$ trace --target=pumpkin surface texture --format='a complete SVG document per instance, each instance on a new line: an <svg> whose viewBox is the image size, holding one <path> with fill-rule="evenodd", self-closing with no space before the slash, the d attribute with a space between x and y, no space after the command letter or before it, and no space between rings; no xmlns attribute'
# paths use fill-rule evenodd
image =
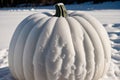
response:
<svg viewBox="0 0 120 80"><path fill-rule="evenodd" d="M56 7L56 13L54 16L52 12L44 13L39 13L33 14L24 19L18 26L15 31L10 43L9 52L8 59L9 57L9 67L11 72L13 76L16 80L97 80L104 76L108 69L111 56L111 48L109 39L107 33L104 28L101 24L100 22L90 15L86 13L78 11L76 12L67 12L63 4L62 3L58 3L55 7Z"/></svg>

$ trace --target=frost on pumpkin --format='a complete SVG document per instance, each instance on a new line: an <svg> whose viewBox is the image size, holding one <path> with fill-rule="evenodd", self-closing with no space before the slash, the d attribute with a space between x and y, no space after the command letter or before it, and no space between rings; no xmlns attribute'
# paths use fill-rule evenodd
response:
<svg viewBox="0 0 120 80"><path fill-rule="evenodd" d="M68 26L68 24L66 24L66 22L64 18L62 18L58 20L55 25L52 36L51 35L49 46L48 44L48 49L46 59L46 70L48 78L48 79L52 80L56 80L60 78L68 79L72 72L71 71L73 70L71 70L74 63L74 58L75 52L74 52L72 43L70 33ZM68 27L63 27L66 26Z"/></svg>

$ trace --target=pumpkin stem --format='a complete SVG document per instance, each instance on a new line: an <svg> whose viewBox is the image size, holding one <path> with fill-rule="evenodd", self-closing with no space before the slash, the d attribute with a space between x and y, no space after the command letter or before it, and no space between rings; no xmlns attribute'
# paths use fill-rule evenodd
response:
<svg viewBox="0 0 120 80"><path fill-rule="evenodd" d="M58 17L66 17L67 15L67 11L63 3L59 3L55 5L56 11L56 12L55 16Z"/></svg>

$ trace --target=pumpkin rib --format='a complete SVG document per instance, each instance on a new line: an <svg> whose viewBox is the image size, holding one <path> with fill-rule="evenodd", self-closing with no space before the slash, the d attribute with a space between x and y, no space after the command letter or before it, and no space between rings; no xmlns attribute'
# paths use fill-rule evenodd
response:
<svg viewBox="0 0 120 80"><path fill-rule="evenodd" d="M56 22L57 18L58 17L54 17L52 18L48 21L47 22L44 26L42 33L39 35L39 39L38 39L36 47L35 52L33 59L34 70L34 74L35 80L47 80L47 73L45 63L45 58L46 52L45 54L46 50L46 47L48 42L53 30L55 22Z"/></svg>
<svg viewBox="0 0 120 80"><path fill-rule="evenodd" d="M70 31L69 31L67 22L65 18L60 17L56 22L55 26L53 27L55 27L53 31L53 33L51 37L51 40L48 42L50 42L49 44L47 53L46 58L46 67L47 67L46 69L48 73L48 80L61 80L62 77L62 80L68 79L71 72L70 68L72 65L73 60L73 56L70 55L74 55L69 53L73 52L73 48L72 50L68 49L72 46L72 42L71 39L68 38L72 37L70 35ZM58 65L56 64L61 63ZM62 76L61 74L62 72ZM69 45L71 46L68 46Z"/></svg>
<svg viewBox="0 0 120 80"><path fill-rule="evenodd" d="M54 28L52 32L51 36L48 42L49 47L48 45L46 49L47 50L46 53L47 53L45 59L47 75L47 77L48 75L47 80L58 80L60 75L61 75L61 72L60 72L62 65L62 58L60 56L62 47L60 48L58 41L59 37L58 39L58 36L56 37L57 34L55 33L54 35L55 30L54 30L56 26L54 26ZM57 24L58 19L56 22ZM54 43L53 41L54 39Z"/></svg>
<svg viewBox="0 0 120 80"><path fill-rule="evenodd" d="M23 53L24 47L26 40L27 37L29 33L34 26L39 20L41 17L37 18L37 17L34 19L33 19L25 25L23 29L20 33L20 34L16 43L14 54L14 66L16 74L18 78L18 79L23 80L24 80L23 67Z"/></svg>
<svg viewBox="0 0 120 80"><path fill-rule="evenodd" d="M77 15L82 16L88 21L89 21L92 26L93 24L94 29L95 28L99 35L102 42L103 48L104 48L105 56L105 67L103 75L107 72L110 61L111 57L111 48L110 41L108 35L106 31L100 23L100 22L90 15L85 13L86 14L81 13L80 15L79 12L75 13L76 12L72 13L72 15ZM99 26L99 27L96 26L100 25ZM103 35L104 35L104 36L103 37Z"/></svg>
<svg viewBox="0 0 120 80"><path fill-rule="evenodd" d="M97 72L94 73L94 77L93 77L93 80L95 80L98 79L99 77L98 78L96 74L98 74L98 76L100 75L99 73L100 73L100 71L102 71L101 69L100 71L97 70L94 70L97 71ZM83 23L83 26L85 23L81 22L81 23ZM99 51L97 52L96 53L100 54L100 53L98 53ZM103 53L103 49L101 53ZM93 41L93 43L96 41ZM94 36L96 35L93 34ZM82 21L81 19L80 21ZM89 35L90 33L88 33ZM97 42L98 40L96 40ZM103 48L101 47L101 49ZM101 59L104 60L104 59ZM100 40L99 41L100 42ZM97 57L95 56L95 57ZM95 60L95 61L97 61ZM102 72L101 73L102 74ZM83 18L84 19L84 18ZM89 23L89 22L88 22ZM88 28L87 28L88 29ZM93 30L92 30L93 31ZM97 34L97 33L96 33ZM92 38L93 39L93 38ZM101 45L102 46L102 45ZM95 47L96 48L96 47ZM99 48L98 48L99 49ZM96 49L95 49L96 50ZM97 54L96 54L97 55ZM99 57L99 56L98 56ZM103 57L102 57L103 58ZM96 58L97 59L97 58ZM103 62L103 61L102 61ZM100 65L99 65L100 66ZM104 65L103 65L104 66ZM97 68L96 68L97 69ZM95 77L96 76L96 77ZM100 77L101 77L101 76Z"/></svg>
<svg viewBox="0 0 120 80"><path fill-rule="evenodd" d="M35 50L37 41L38 40L38 36L39 36L43 28L43 25L47 22L48 18L49 17L44 17L39 20L39 21L33 28L30 32L26 40L26 41L23 54L23 68L25 79L26 80L34 80L33 63L32 65L33 59L34 54L33 54Z"/></svg>
<svg viewBox="0 0 120 80"><path fill-rule="evenodd" d="M61 67L62 63L62 59L60 59L60 57L59 58L58 60L55 55L56 52L57 56L57 57L61 55L60 54L61 53L59 49L58 51L59 46L58 48L58 43L57 42L59 38L57 37L59 36L55 36L58 34L54 32L57 30L55 30L57 26L56 27L56 23L57 23L59 19L57 19L55 23L54 28L52 31L52 33L48 41L48 46L46 48L47 51L45 52L47 53L45 57L45 63L47 75L47 77L48 75L47 80L58 80L59 77L61 73L60 72ZM58 56L58 53L60 53L59 54ZM51 49L52 48L54 49ZM52 57L54 58L51 58Z"/></svg>
<svg viewBox="0 0 120 80"><path fill-rule="evenodd" d="M66 46L63 47L62 52L64 53L68 52L65 56L64 60L63 61L63 71L64 73L64 69L66 72L65 73L67 72L66 76L65 77L65 78L69 78L70 80L71 76L71 73L73 76L72 71L73 70L74 72L75 68L75 64L74 66L75 58L75 52L73 42L71 33L70 26L67 19L65 17L66 25L67 23L66 27L68 27L68 33L66 29L66 33L63 34L67 34L65 35L67 36L62 39L67 38L68 41L66 41ZM69 38L68 36L69 33ZM63 40L63 42L64 42L64 41ZM67 64L66 65L66 63L67 63ZM63 74L63 75L64 75L64 74Z"/></svg>
<svg viewBox="0 0 120 80"><path fill-rule="evenodd" d="M84 15L82 14L83 16L95 29L98 33L99 34L100 38L103 43L103 45L106 45L105 42L108 42L109 41L108 36L105 29L102 26L99 21L97 20L95 18L87 14L84 14ZM109 51L107 50L109 48L110 45L109 46L107 46L107 48L105 52L108 53L106 51ZM99 25L100 28L98 29L96 26L98 26ZM104 39L103 37L105 37L105 42L103 40ZM107 57L109 57L109 56L105 56L106 59L107 59ZM102 46L105 47L105 46ZM107 54L104 54L107 55ZM96 24L98 24L96 25ZM101 33L103 33L101 34ZM88 18L87 18L88 17ZM103 35L104 35L104 36ZM107 38L107 39L106 38ZM108 44L107 44L108 45Z"/></svg>
<svg viewBox="0 0 120 80"><path fill-rule="evenodd" d="M110 52L111 54L110 49L110 43L109 38L105 30L102 26L99 21L96 20L96 19L89 15L89 16L88 20L85 16L85 18L95 29L97 31L102 43L105 55L104 58L105 56L105 64L104 71L102 76L107 72L108 68L110 62L107 61L110 61ZM97 28L98 24L100 28L99 29ZM88 17L88 16L87 15L87 17ZM92 21L92 22L91 23L91 21ZM93 23L93 21L94 21L94 22ZM96 26L96 24L97 24L97 25ZM104 35L104 36L103 37L103 35ZM107 66L107 67L106 68L106 66Z"/></svg>
<svg viewBox="0 0 120 80"><path fill-rule="evenodd" d="M13 67L14 63L14 56L13 58L14 54L14 51L15 45L17 41L19 34L20 33L24 25L30 21L28 20L27 19L31 16L27 17L28 18L24 19L24 22L23 20L15 31L16 34L13 35L10 45L9 50L9 55L8 53L9 58L8 56L9 66L10 70L15 79L17 79L16 73L14 71L14 65ZM23 26L21 26L22 24Z"/></svg>
<svg viewBox="0 0 120 80"><path fill-rule="evenodd" d="M104 57L104 56L103 52L104 53L102 44L100 39L99 38L99 37L96 31L92 26L93 25L89 24L89 22L85 20L85 19L80 16L76 16L78 17L74 16L75 19L79 21L86 31L87 33L88 31L88 34L94 46L95 50L95 66L96 64L95 69L96 69L94 75L93 80L96 80L100 78L102 74L103 70L101 70L98 68L102 66L103 68L104 66L104 58L103 57ZM103 56L101 58L98 56Z"/></svg>
<svg viewBox="0 0 120 80"><path fill-rule="evenodd" d="M9 63L8 61L9 65L9 67L11 72L15 79L17 79L16 73L14 71L14 53L15 45L17 41L19 34L23 28L26 23L27 23L34 18L35 15L36 17L36 14L33 14L29 16L22 21L18 26L15 31L11 40L11 42L9 48L9 52L8 57L9 55L8 59ZM37 14L38 14L38 13L37 12Z"/></svg>
<svg viewBox="0 0 120 80"><path fill-rule="evenodd" d="M87 73L85 79L86 80L92 80L94 73L95 64L94 55L94 48L91 40L88 34L83 27L81 27L84 33L84 40L83 44L84 42L84 47L86 55L86 59L87 63L86 65ZM77 20L73 17L77 22L79 20ZM80 23L79 24L82 26ZM90 53L92 54L87 54ZM91 57L92 57L92 58L91 59ZM89 68L89 69L88 70L88 68Z"/></svg>
<svg viewBox="0 0 120 80"><path fill-rule="evenodd" d="M53 49L51 49L52 48L52 45L51 44L52 44L52 42L55 44L53 41L54 41L54 37L56 36L54 35L55 28L57 27L55 26L56 24L59 19L56 20L55 24L54 24L54 29L53 29L50 37L48 41L47 45L46 45L47 47L46 47L45 66L46 66L47 80L57 80L59 78L58 75L60 75L59 71L61 66L59 66L61 64L62 60L56 60L56 59L54 59L55 57L53 54L55 53L55 50L58 47L55 45L56 47L53 48ZM55 42L57 42L57 40L55 40ZM58 52L56 52L56 54L58 54ZM54 37L52 37L53 35ZM52 59L51 57L53 57ZM52 62L52 61L54 61ZM54 70L52 71L52 70ZM51 73L51 72L53 72ZM50 55L51 54L51 55ZM59 58L60 59L60 58ZM59 68L59 69L58 69ZM59 73L59 74L58 73ZM55 75L56 74L56 75ZM53 75L54 75L54 76Z"/></svg>
<svg viewBox="0 0 120 80"><path fill-rule="evenodd" d="M93 80L91 79L93 77L93 74L94 74L94 67L95 65L94 64L96 63L94 62L94 48L93 48L93 45L88 35L88 33L84 29L81 24L78 22L78 20L74 19L74 17L72 17L73 19L77 21L77 22L79 23L79 27L81 27L81 29L83 31L84 34L84 39L83 39L83 42L84 44L83 44L84 50L85 50L86 62L87 64L86 64L86 70L87 70L86 77L84 80ZM73 24L72 21L68 23L71 23L71 26ZM74 26L77 27L77 26ZM88 54L88 53L90 53ZM76 24L76 23L75 24ZM72 29L71 30L72 30ZM79 31L78 32L79 32ZM79 34L80 35L80 34ZM74 37L74 36L73 36ZM74 39L74 38L73 39ZM74 41L73 41L74 42ZM76 41L75 41L76 42ZM92 57L92 58L91 58ZM89 68L89 69L88 68Z"/></svg>
<svg viewBox="0 0 120 80"><path fill-rule="evenodd" d="M85 78L85 80L92 80L93 76L94 76L95 68L95 63L94 56L95 58L94 53L94 48L92 43L88 35L86 34L88 33L85 33L84 40L84 46L86 54L87 60L87 68L86 66L87 70L87 74ZM88 50L89 48L89 52Z"/></svg>
<svg viewBox="0 0 120 80"><path fill-rule="evenodd" d="M81 29L79 22L77 22L74 18L70 17L67 17L68 25L69 23L72 38L72 43L73 41L74 49L76 54L75 58L76 56L75 60L76 59L75 61L76 69L75 73L77 74L75 74L76 78L75 80L80 80L78 79L83 80L85 79L86 71L86 60L84 48L83 43L84 37L83 39L84 33ZM78 61L80 62L77 62Z"/></svg>
<svg viewBox="0 0 120 80"><path fill-rule="evenodd" d="M68 22L66 18L62 18L60 19L64 19L60 21L63 22L58 24L64 25L63 26L63 30L60 30L63 31L64 29L64 33L62 32L62 34L60 34L63 39L64 47L63 45L62 51L62 55L64 55L63 63L62 68L61 72L62 70L62 74L61 78L63 76L64 77L63 80L70 79L70 77L72 73L72 68L74 67L75 57L75 52L73 43L71 33ZM57 26L60 27L62 26ZM59 32L59 29L58 30ZM66 36L63 36L64 35Z"/></svg>

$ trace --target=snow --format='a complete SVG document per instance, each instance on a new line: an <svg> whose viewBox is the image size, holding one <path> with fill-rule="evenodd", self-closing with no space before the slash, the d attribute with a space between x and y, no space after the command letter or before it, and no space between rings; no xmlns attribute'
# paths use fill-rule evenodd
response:
<svg viewBox="0 0 120 80"><path fill-rule="evenodd" d="M90 14L98 19L103 25L107 31L108 32L112 47L112 52L111 61L109 69L107 73L101 80L120 80L120 1L116 1L118 2L108 2L100 4L94 4L88 3L77 5L78 4L70 5L66 5L67 9L72 10L80 10ZM14 31L19 23L26 17L31 14L39 12L40 13L50 11L54 12L52 6L45 6L47 7L28 8L6 8L0 9L0 80L14 80L11 76L10 72L8 68L8 60L9 44Z"/></svg>

